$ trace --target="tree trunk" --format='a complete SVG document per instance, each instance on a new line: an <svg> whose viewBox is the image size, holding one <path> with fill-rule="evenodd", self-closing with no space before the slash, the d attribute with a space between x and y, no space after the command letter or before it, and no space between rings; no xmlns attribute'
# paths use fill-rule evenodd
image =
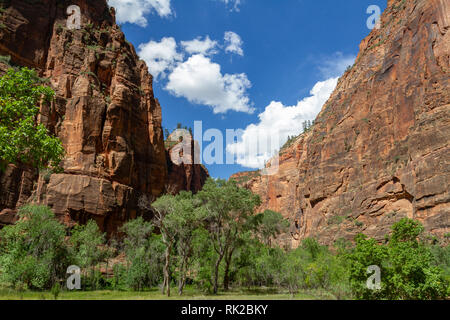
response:
<svg viewBox="0 0 450 320"><path fill-rule="evenodd" d="M225 255L225 262L226 264L224 274L224 291L228 291L229 289L229 281L230 283L229 271L231 263L232 257L234 250L235 249L231 249L229 253Z"/></svg>
<svg viewBox="0 0 450 320"><path fill-rule="evenodd" d="M183 291L185 284L185 277L183 277L179 279L178 293L180 297L183 293Z"/></svg>
<svg viewBox="0 0 450 320"><path fill-rule="evenodd" d="M163 284L161 290L162 295L166 294L165 293L166 285L166 278L164 273L164 275Z"/></svg>
<svg viewBox="0 0 450 320"><path fill-rule="evenodd" d="M224 276L224 291L228 291L229 289L229 264L227 261L226 264Z"/></svg>
<svg viewBox="0 0 450 320"><path fill-rule="evenodd" d="M179 282L178 287L178 294L181 296L183 292L184 287L186 282L186 276L187 262L187 258L183 258L182 260L182 264L180 268Z"/></svg>
<svg viewBox="0 0 450 320"><path fill-rule="evenodd" d="M213 287L213 293L216 294L218 293L218 286L219 270L220 264L223 258L224 254L220 254L217 260L216 261L214 270Z"/></svg>
<svg viewBox="0 0 450 320"><path fill-rule="evenodd" d="M169 242L167 245L165 253L165 257L164 274L164 278L163 295L164 293L164 286L167 290L167 296L170 297L170 260L172 245L173 244Z"/></svg>

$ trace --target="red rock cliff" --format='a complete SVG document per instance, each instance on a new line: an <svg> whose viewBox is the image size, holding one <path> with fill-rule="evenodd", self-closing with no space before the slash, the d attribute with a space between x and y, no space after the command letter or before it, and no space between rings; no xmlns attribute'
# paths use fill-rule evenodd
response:
<svg viewBox="0 0 450 320"><path fill-rule="evenodd" d="M390 0L382 18L382 26L380 30L375 29L361 42L360 51L355 64L339 81L337 87L319 115L311 131L300 136L294 144L281 152L279 172L273 176L254 176L243 182L249 188L261 196L263 203L261 209L269 208L278 211L291 220L291 240L294 246L304 237L317 237L321 242L329 244L341 237L351 239L360 231L381 241L392 224L404 216L421 220L428 231L440 236L450 231L450 138L450 31L450 3L445 0Z"/></svg>
<svg viewBox="0 0 450 320"><path fill-rule="evenodd" d="M109 9L105 0L72 0L68 1L46 0L32 1L15 0L1 2L0 55L10 55L13 63L37 69L41 76L49 78L57 96L51 107L42 107L40 119L55 134L62 140L66 155L62 165L65 171L60 174L42 173L38 180L35 172L12 166L0 177L0 212L4 208L3 220L8 223L12 221L11 210L31 200L50 206L58 216L70 225L76 222L84 222L90 218L95 219L102 229L112 233L125 221L143 213L147 207L145 203L153 200L164 192L168 175L166 153L161 125L161 108L153 93L152 76L148 73L146 64L138 58L134 49L115 22L113 9ZM66 10L69 5L78 5L81 9L81 30L69 30L66 26L67 17ZM184 182L174 180L172 184L178 184L185 186ZM0 64L1 69L6 71L6 65Z"/></svg>
<svg viewBox="0 0 450 320"><path fill-rule="evenodd" d="M200 164L195 164L193 160L200 158L198 142L194 140L190 134L184 135L184 139L180 142L175 138L176 134L172 133L165 142L166 146L166 152L168 171L168 175L166 183L166 192L172 194L176 194L183 190L188 190L196 193L201 190L209 175L208 169ZM197 157L193 157L195 152L198 152Z"/></svg>

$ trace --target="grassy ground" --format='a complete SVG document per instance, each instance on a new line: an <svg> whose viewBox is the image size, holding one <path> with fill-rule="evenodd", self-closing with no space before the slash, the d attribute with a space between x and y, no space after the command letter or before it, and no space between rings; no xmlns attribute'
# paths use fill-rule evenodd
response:
<svg viewBox="0 0 450 320"><path fill-rule="evenodd" d="M187 288L182 297L178 296L175 287L172 296L168 298L162 295L159 290L151 290L143 292L121 291L101 290L103 291L63 291L58 295L58 300L168 300L166 299L175 300L305 300L328 299L332 299L333 297L323 292L302 292L293 296L286 292L277 293L270 289L259 289L247 290L243 289L237 290L231 290L226 293L221 292L217 295L206 295L192 288ZM0 300L51 300L55 297L49 292L38 292L28 291L20 292L10 289L0 289Z"/></svg>

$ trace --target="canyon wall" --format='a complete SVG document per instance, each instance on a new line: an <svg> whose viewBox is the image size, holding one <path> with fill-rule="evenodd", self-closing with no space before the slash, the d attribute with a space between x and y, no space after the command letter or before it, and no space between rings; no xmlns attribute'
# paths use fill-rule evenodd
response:
<svg viewBox="0 0 450 320"><path fill-rule="evenodd" d="M445 0L389 0L387 9L382 16L380 29L375 29L360 43L360 51L355 63L340 79L336 88L318 116L313 127L298 137L294 143L280 152L280 163L278 173L271 176L262 176L253 172L240 174L232 177L262 197L261 210L270 209L278 211L291 221L289 242L295 247L305 237L317 237L322 243L329 244L340 238L352 240L355 235L362 232L381 241L390 230L390 226L403 217L415 218L423 223L427 231L441 237L450 232L450 62L450 3Z"/></svg>
<svg viewBox="0 0 450 320"><path fill-rule="evenodd" d="M169 171L161 124L161 107L153 92L152 77L148 72L145 62L139 60L134 48L127 40L115 21L115 11L107 6L106 0L72 0L68 1L46 0L31 1L22 0L4 1L0 2L0 56L11 56L11 63L36 69L41 77L49 78L51 87L56 91L56 98L50 106L42 106L39 120L61 139L66 152L62 165L63 173L43 172L39 174L32 170L10 165L5 173L0 174L0 223L7 224L14 220L14 212L20 206L29 201L48 205L68 226L94 218L102 229L113 234L124 221L146 213L149 203L168 189L190 190L187 184L174 178L168 184ZM70 30L67 26L67 8L71 5L78 5L81 10L81 29ZM4 73L9 66L1 62L0 69Z"/></svg>

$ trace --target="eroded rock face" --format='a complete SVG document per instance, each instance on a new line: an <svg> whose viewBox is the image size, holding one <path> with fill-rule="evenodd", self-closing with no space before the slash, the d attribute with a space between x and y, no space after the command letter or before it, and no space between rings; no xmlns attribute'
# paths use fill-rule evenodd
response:
<svg viewBox="0 0 450 320"><path fill-rule="evenodd" d="M67 154L63 162L64 173L58 174L41 174L38 182L32 169L27 171L11 166L6 173L0 176L0 211L5 208L14 209L21 205L33 194L32 200L50 206L61 219L70 225L93 217L107 233L114 233L123 222L142 213L139 204L141 198L151 201L163 193L168 173L161 122L161 108L153 93L152 80L145 63L139 60L132 45L126 41L124 35L115 22L113 9L109 9L105 0L73 0L69 1L45 0L36 1L14 0L1 2L4 9L0 19L5 28L0 28L0 55L11 55L13 63L37 69L42 77L49 78L57 96L52 106L42 106L40 120L61 139ZM66 10L69 5L78 5L81 9L81 30L69 30L66 26L67 17Z"/></svg>
<svg viewBox="0 0 450 320"><path fill-rule="evenodd" d="M339 81L337 87L319 115L311 131L300 136L297 141L280 155L280 170L277 175L253 177L243 184L261 196L263 202L261 210L267 208L278 211L291 220L292 245L297 245L302 238L316 237L323 243L329 244L340 238L352 239L356 234L362 232L381 241L389 231L391 225L403 217L419 219L429 232L442 236L450 231L450 89L450 4L444 0L428 0L402 1L390 0L382 18L382 28L373 30L368 37L361 42L360 51L355 64Z"/></svg>
<svg viewBox="0 0 450 320"><path fill-rule="evenodd" d="M191 191L192 193L196 193L201 190L204 184L209 177L209 172L202 164L195 164L195 159L200 159L200 154L198 142L194 140L190 134L186 134L179 142L174 132L168 138L166 142L166 152L168 171L168 177L166 183L166 192L172 194L178 194L181 190Z"/></svg>

